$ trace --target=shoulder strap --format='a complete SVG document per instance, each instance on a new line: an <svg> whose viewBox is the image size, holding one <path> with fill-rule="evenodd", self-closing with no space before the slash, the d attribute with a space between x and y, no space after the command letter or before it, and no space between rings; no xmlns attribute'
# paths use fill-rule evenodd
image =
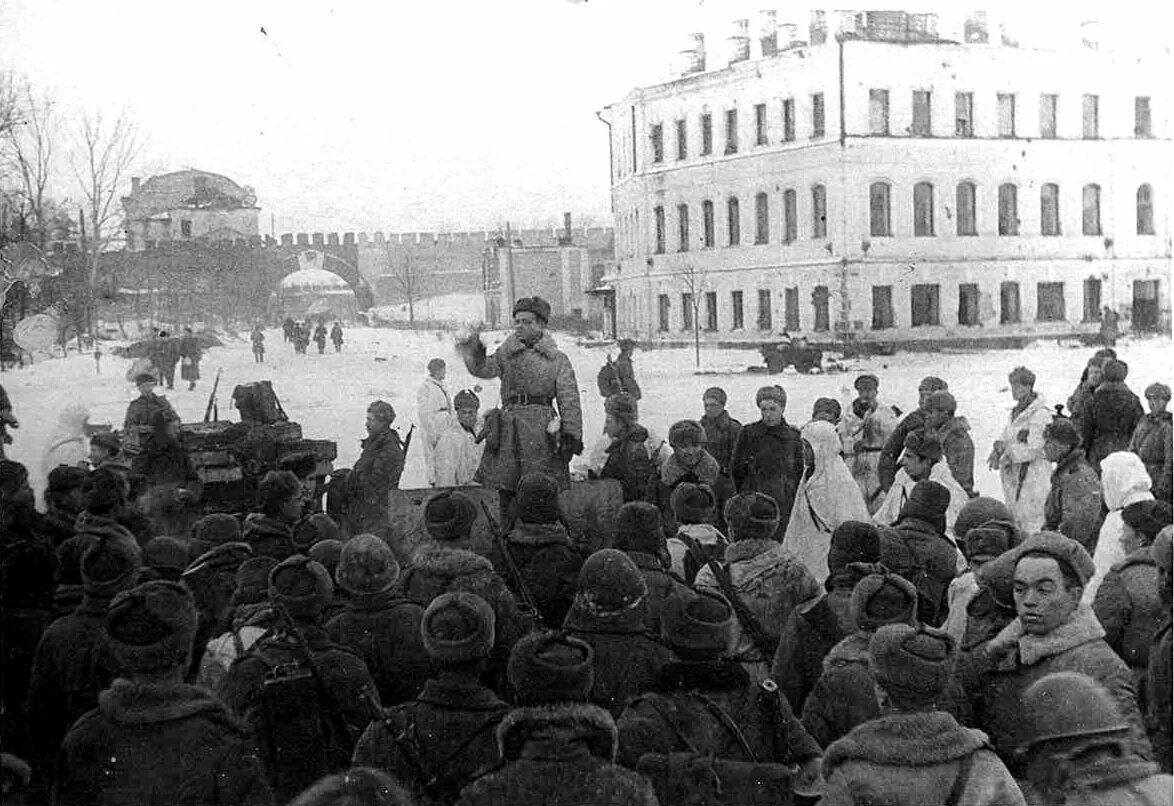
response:
<svg viewBox="0 0 1174 806"><path fill-rule="evenodd" d="M969 780L977 751L969 754L960 761L958 771L952 787L943 806L958 806L959 802Z"/></svg>
<svg viewBox="0 0 1174 806"><path fill-rule="evenodd" d="M699 753L698 749L688 737L684 733L673 718L660 706L655 695L642 698L670 728L684 747L691 753Z"/></svg>
<svg viewBox="0 0 1174 806"><path fill-rule="evenodd" d="M702 702L712 715L716 717L721 723L734 737L749 761L753 763L758 763L759 759L743 733L726 710L711 698L697 691L690 691L689 694Z"/></svg>

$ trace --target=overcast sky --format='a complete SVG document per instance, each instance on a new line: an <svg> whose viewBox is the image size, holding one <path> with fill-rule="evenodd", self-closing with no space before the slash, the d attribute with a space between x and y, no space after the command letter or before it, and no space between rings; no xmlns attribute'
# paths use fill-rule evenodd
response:
<svg viewBox="0 0 1174 806"><path fill-rule="evenodd" d="M100 109L111 115L125 109L149 140L144 165L156 172L193 167L220 173L255 188L262 211L262 231L268 233L272 214L277 232L481 229L509 219L522 226L555 224L564 209L597 224L609 224L607 130L594 113L635 86L668 78L690 31L706 31L711 57L722 58L732 19L781 5L770 0L588 0L428 0L376 3L270 2L266 0L205 0L185 4L138 0L0 0L0 69L14 69L59 100L62 110ZM1121 4L1066 3L1013 6L1018 21L1029 29L1044 30L1051 14L1071 21L1112 12L1122 19ZM806 23L807 11L784 6L779 19ZM68 186L55 189L60 197L74 192Z"/></svg>

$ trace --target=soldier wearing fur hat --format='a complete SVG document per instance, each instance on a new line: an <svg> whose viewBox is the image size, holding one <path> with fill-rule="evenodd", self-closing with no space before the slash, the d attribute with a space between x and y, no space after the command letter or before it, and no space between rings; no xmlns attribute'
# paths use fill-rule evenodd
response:
<svg viewBox="0 0 1174 806"><path fill-rule="evenodd" d="M644 611L644 625L656 635L660 634L661 611L664 602L670 596L687 588L685 581L670 569L671 561L661 523L660 513L653 505L641 501L627 503L621 506L616 518L615 548L623 551L639 570L647 587Z"/></svg>
<svg viewBox="0 0 1174 806"><path fill-rule="evenodd" d="M429 673L429 661L420 637L421 606L394 594L394 587L400 573L400 567L388 545L375 535L358 535L342 545L334 581L349 595L345 610L326 623L326 632L332 642L350 650L363 659L374 680L383 705L392 705L407 701L417 693Z"/></svg>
<svg viewBox="0 0 1174 806"><path fill-rule="evenodd" d="M605 402L605 418L604 433L611 439L606 451L607 458L599 474L600 478L615 479L622 484L624 502L643 500L647 481L653 467L646 446L649 431L637 422L638 416L636 398L624 392L608 397Z"/></svg>
<svg viewBox="0 0 1174 806"><path fill-rule="evenodd" d="M1044 430L1053 418L1053 411L1034 389L1036 375L1026 367L1017 367L1009 374L1010 390L1015 403L1001 437L994 443L987 465L1000 473L1005 501L1014 513L1016 525L1029 535L1040 530L1044 521L1044 506L1050 486L1051 467L1044 453Z"/></svg>
<svg viewBox="0 0 1174 806"><path fill-rule="evenodd" d="M1055 465L1044 510L1044 530L1059 532L1079 542L1090 554L1094 553L1101 526L1107 513L1104 506L1100 476L1087 460L1082 445L1082 439L1073 421L1067 418L1057 417L1044 429L1044 457Z"/></svg>
<svg viewBox="0 0 1174 806"><path fill-rule="evenodd" d="M124 421L123 428L125 432L135 428L148 429L153 426L156 414L162 412L170 419L179 422L180 418L165 397L154 394L158 382L155 376L147 372L134 376L134 382L141 395L129 404Z"/></svg>
<svg viewBox="0 0 1174 806"><path fill-rule="evenodd" d="M595 806L654 806L658 801L646 778L615 763L620 743L616 723L607 711L586 702L593 683L593 651L587 643L559 633L539 632L520 640L509 657L509 681L516 693L517 707L507 715L497 729L501 766L465 787L460 802L469 806L496 806L507 803L523 806L543 806L554 803L591 804Z"/></svg>
<svg viewBox="0 0 1174 806"><path fill-rule="evenodd" d="M939 711L936 705L951 683L955 655L954 642L946 634L919 626L897 624L880 627L869 642L868 656L880 711L876 718L860 725L828 747L822 764L827 784L822 803L835 806L856 804L864 796L868 802L894 804L965 803L986 806L1021 806L1025 801L1018 786L980 731L962 727L952 715Z"/></svg>
<svg viewBox="0 0 1174 806"><path fill-rule="evenodd" d="M673 655L654 635L647 633L644 618L648 588L640 571L624 553L615 549L601 549L588 558L580 571L576 596L563 624L565 632L591 645L594 652L594 682L588 698L590 702L607 709L616 718L630 698L650 689L664 665L673 660Z"/></svg>
<svg viewBox="0 0 1174 806"><path fill-rule="evenodd" d="M941 445L935 438L926 435L923 430L908 434L905 439L905 447L900 458L900 468L872 519L879 526L890 526L896 523L916 484L927 480L936 482L950 491L946 515L946 531L952 533L959 514L969 501L969 497L955 479L944 457Z"/></svg>
<svg viewBox="0 0 1174 806"><path fill-rule="evenodd" d="M1109 691L1131 728L1129 740L1135 751L1146 759L1152 755L1138 708L1134 678L1127 665L1104 641L1105 632L1089 605L1081 603L1085 585L1096 570L1092 560L1080 544L1058 533L1042 532L1030 537L1009 555L1014 562L1013 589L1017 617L991 640L968 655L962 669L964 682L976 713L977 725L989 734L995 747L1006 762L1011 758L1023 721L1023 695L1032 684L1053 672L1078 672L1092 677Z"/></svg>
<svg viewBox="0 0 1174 806"><path fill-rule="evenodd" d="M699 421L706 433L706 450L717 460L721 474L726 478L730 478L733 450L743 426L741 422L731 417L726 409L727 393L720 387L711 387L703 393L702 401L704 413Z"/></svg>
<svg viewBox="0 0 1174 806"><path fill-rule="evenodd" d="M1154 497L1172 504L1172 483L1174 479L1172 460L1174 453L1174 441L1172 437L1172 415L1167 409L1171 396L1170 387L1163 383L1154 383L1145 389L1145 397L1150 410L1138 423L1130 440L1129 449L1141 458L1151 479Z"/></svg>
<svg viewBox="0 0 1174 806"><path fill-rule="evenodd" d="M778 505L780 520L775 539L781 541L790 519L796 492L804 471L803 447L799 431L787 423L784 416L787 400L786 392L780 385L761 387L756 394L756 404L760 411L761 420L744 426L739 436L731 463L731 472L739 493L757 492L769 495Z"/></svg>
<svg viewBox="0 0 1174 806"><path fill-rule="evenodd" d="M391 426L397 416L394 408L383 400L377 400L368 406L365 424L368 436L361 441L362 451L347 478L346 509L347 532L354 534L376 531L389 523L389 492L398 487L405 463L405 453L398 433Z"/></svg>
<svg viewBox="0 0 1174 806"><path fill-rule="evenodd" d="M908 434L923 430L925 420L926 406L931 395L939 391L948 391L948 385L946 381L935 376L927 376L921 380L918 387L919 401L918 407L903 418L892 431L881 450L878 466L878 474L881 489L887 492L893 483L899 468L899 462Z"/></svg>
<svg viewBox="0 0 1174 806"><path fill-rule="evenodd" d="M669 457L649 480L645 492L645 499L658 507L662 514L662 524L666 534L675 534L679 526L672 508L672 496L677 487L683 484L706 485L713 494L718 508L734 493L728 478L722 476L720 465L707 449L707 437L703 426L696 420L681 420L671 426L668 435L668 441L672 451Z"/></svg>
<svg viewBox="0 0 1174 806"><path fill-rule="evenodd" d="M883 492L878 471L881 452L897 424L898 413L893 406L885 404L878 399L879 381L875 375L864 374L857 377L854 384L857 396L843 413L837 429L842 443L844 460L860 488L870 512L875 512L883 497Z"/></svg>
<svg viewBox="0 0 1174 806"><path fill-rule="evenodd" d="M556 479L561 488L567 488L570 482L568 465L572 457L583 453L583 427L578 385L570 361L545 331L550 315L550 304L538 297L518 299L513 310L513 332L491 357L476 333L461 346L468 371L478 378L501 378L501 410L492 416L496 421L487 438L479 475L482 484L499 490L504 514L522 476L527 472L542 471Z"/></svg>
<svg viewBox="0 0 1174 806"><path fill-rule="evenodd" d="M270 471L262 479L257 488L259 512L246 515L242 530L243 541L251 545L256 555L271 556L280 561L296 553L293 537L293 527L301 518L303 502L301 485L297 477L288 471Z"/></svg>
<svg viewBox="0 0 1174 806"><path fill-rule="evenodd" d="M785 698L770 687L757 686L741 665L729 657L735 618L729 603L718 594L685 592L666 601L661 636L678 659L664 666L651 690L629 702L618 720L621 742L621 761L633 768L645 753L666 754L684 752L730 760L799 765L801 782L817 779L820 748L796 718ZM747 758L747 747L754 758ZM730 726L737 726L738 736Z"/></svg>
<svg viewBox="0 0 1174 806"><path fill-rule="evenodd" d="M1139 757L1130 742L1131 726L1108 691L1088 676L1071 671L1046 675L1031 685L1023 695L1023 735L1017 748L1023 760L1024 776L1031 789L1032 802L1058 806L1090 806L1104 804L1119 806L1145 806L1171 803L1172 780L1169 774L1160 774L1158 766Z"/></svg>
<svg viewBox="0 0 1174 806"><path fill-rule="evenodd" d="M121 674L98 698L98 706L72 726L62 746L53 801L58 804L118 804L160 802L197 806L210 803L271 804L273 800L256 755L251 751L247 731L207 689L182 683L190 657L197 620L195 604L186 588L177 582L154 581L122 593L112 601L105 622L109 650Z"/></svg>
<svg viewBox="0 0 1174 806"><path fill-rule="evenodd" d="M635 401L639 401L642 395L640 387L636 379L632 358L634 352L639 345L631 338L623 338L618 341L619 354L614 363L616 373L619 383L620 391L631 395Z"/></svg>
<svg viewBox="0 0 1174 806"><path fill-rule="evenodd" d="M474 391L466 389L460 391L454 396L455 420L439 435L435 447L433 459L435 474L435 487L456 487L476 484L476 473L481 461L484 449L484 441L478 438L480 400Z"/></svg>
<svg viewBox="0 0 1174 806"><path fill-rule="evenodd" d="M1091 464L1096 468L1105 457L1114 452L1127 450L1136 427L1143 420L1145 413L1138 396L1125 384L1129 366L1120 360L1110 359L1103 366L1104 381L1093 392L1091 404L1081 420L1083 441Z"/></svg>
<svg viewBox="0 0 1174 806"><path fill-rule="evenodd" d="M39 520L39 532L55 546L59 546L73 536L76 519L85 507L85 496L84 487L88 474L83 468L62 465L55 468L49 473L47 486L44 495L46 512Z"/></svg>
<svg viewBox="0 0 1174 806"><path fill-rule="evenodd" d="M455 803L462 788L498 761L496 728L511 708L496 693L479 682L494 644L495 620L492 608L482 598L467 592L451 592L437 597L424 612L418 631L434 672L412 700L387 711L382 718L372 722L356 746L353 763L385 770L410 787L422 802L448 804Z"/></svg>
<svg viewBox="0 0 1174 806"><path fill-rule="evenodd" d="M1170 774L1174 763L1174 706L1174 648L1172 644L1172 621L1171 605L1174 600L1174 528L1168 526L1160 532L1150 551L1158 570L1158 588L1163 610L1160 626L1151 639L1147 674L1146 723L1155 756L1163 772Z"/></svg>
<svg viewBox="0 0 1174 806"><path fill-rule="evenodd" d="M324 774L348 767L356 741L372 717L363 692L377 690L365 663L353 653L330 642L321 622L321 614L333 596L333 583L322 565L301 555L293 555L275 566L269 575L269 597L275 608L286 613L270 636L254 643L230 668L218 692L224 703L247 723L257 741L268 780L278 800L283 803ZM290 699L301 701L305 718L300 723L289 710ZM306 660L306 651L314 661L311 667Z"/></svg>
<svg viewBox="0 0 1174 806"><path fill-rule="evenodd" d="M974 487L974 443L970 435L970 425L966 418L957 415L957 401L949 391L941 390L931 394L926 401L924 435L937 440L942 447L943 456L954 478L971 499L977 496Z"/></svg>

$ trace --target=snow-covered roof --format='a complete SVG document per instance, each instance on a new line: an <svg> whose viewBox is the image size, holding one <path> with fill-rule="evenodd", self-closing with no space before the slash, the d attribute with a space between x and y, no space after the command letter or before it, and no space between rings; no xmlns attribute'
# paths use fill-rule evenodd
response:
<svg viewBox="0 0 1174 806"><path fill-rule="evenodd" d="M348 289L349 285L343 278L332 272L323 269L307 268L293 272L280 281L280 288L285 289Z"/></svg>

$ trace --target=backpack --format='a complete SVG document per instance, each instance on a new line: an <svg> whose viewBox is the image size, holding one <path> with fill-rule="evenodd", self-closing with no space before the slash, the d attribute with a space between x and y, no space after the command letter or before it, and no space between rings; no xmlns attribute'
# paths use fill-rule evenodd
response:
<svg viewBox="0 0 1174 806"><path fill-rule="evenodd" d="M275 794L282 798L298 793L333 770L327 754L328 732L317 683L312 672L298 663L279 664L267 662L268 672L262 684L259 719L261 723L256 726L267 774ZM254 655L264 658L260 651L254 649Z"/></svg>
<svg viewBox="0 0 1174 806"><path fill-rule="evenodd" d="M608 355L606 362L600 370L597 376L597 383L599 392L602 397L606 398L624 391L622 382L617 369L610 355Z"/></svg>
<svg viewBox="0 0 1174 806"><path fill-rule="evenodd" d="M238 385L233 389L232 397L234 404L240 413L242 422L251 422L265 424L288 421L288 416L284 411L269 380Z"/></svg>

